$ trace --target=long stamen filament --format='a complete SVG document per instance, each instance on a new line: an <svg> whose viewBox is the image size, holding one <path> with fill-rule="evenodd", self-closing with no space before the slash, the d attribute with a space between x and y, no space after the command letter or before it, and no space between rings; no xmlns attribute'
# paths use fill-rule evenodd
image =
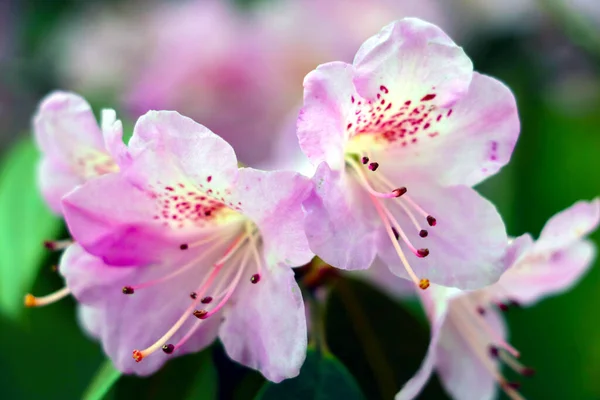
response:
<svg viewBox="0 0 600 400"><path fill-rule="evenodd" d="M372 196L380 198L395 198L400 196L394 191L387 193L382 193L377 191L370 185L369 181L362 168L352 159L348 157L346 161L353 169L359 177L362 185Z"/></svg>
<svg viewBox="0 0 600 400"><path fill-rule="evenodd" d="M409 239L404 232L399 224L391 213L387 208L383 208L383 209L386 214L388 219L396 230L404 242L415 255L419 257L422 257L422 255L412 244Z"/></svg>
<svg viewBox="0 0 600 400"><path fill-rule="evenodd" d="M383 223L387 233L392 243L408 274L411 279L416 285L422 289L426 289L429 285L429 281L426 279L419 279L414 272L410 266L408 261L405 256L393 232L390 222L387 217L382 207L376 197L371 197L374 205Z"/></svg>
<svg viewBox="0 0 600 400"><path fill-rule="evenodd" d="M74 243L74 241L70 239L66 239L62 240L52 241L48 240L43 242L44 247L49 250L54 251L63 250L69 246Z"/></svg>
<svg viewBox="0 0 600 400"><path fill-rule="evenodd" d="M196 290L197 296L188 308L184 312L175 324L159 339L152 345L141 351L137 350L133 350L133 356L137 363L139 362L145 357L151 354L163 346L181 327L189 317L192 312L205 294L206 290L213 283L221 269L230 258L235 254L237 254L236 250L249 238L245 231L244 234L237 238L227 251L223 257L215 263L212 271L206 280L200 286L198 290Z"/></svg>
<svg viewBox="0 0 600 400"><path fill-rule="evenodd" d="M31 294L27 294L24 299L24 303L26 307L39 307L51 304L56 302L66 297L71 293L69 287L65 287L57 291L48 295L40 297L36 297Z"/></svg>

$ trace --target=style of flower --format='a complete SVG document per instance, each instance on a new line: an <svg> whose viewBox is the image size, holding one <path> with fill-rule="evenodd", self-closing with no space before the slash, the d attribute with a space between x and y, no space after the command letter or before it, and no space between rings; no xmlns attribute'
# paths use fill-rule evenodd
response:
<svg viewBox="0 0 600 400"><path fill-rule="evenodd" d="M203 126L175 112L148 112L138 120L128 146L117 140L110 150L120 170L89 181L63 198L63 209L70 232L77 243L65 252L59 268L73 294L86 307L82 313L83 324L92 336L99 338L116 367L126 373L151 374L168 359L154 353L161 348L164 353L178 355L199 350L219 336L231 358L260 371L270 380L277 381L297 375L305 356L306 344L306 326L303 301L291 267L304 264L312 258L304 233L301 203L313 187L310 180L295 173L282 171L265 172L238 166L233 149L222 139Z"/></svg>
<svg viewBox="0 0 600 400"><path fill-rule="evenodd" d="M345 269L366 269L378 254L397 275L409 279L424 290L431 282L463 289L476 289L495 282L503 271L502 258L506 250L507 238L504 225L494 206L469 187L495 173L508 162L519 134L519 123L514 96L502 83L473 71L470 59L440 28L418 19L408 18L390 24L360 47L352 64L333 62L321 65L305 77L304 107L300 113L297 126L300 145L313 164L318 166L314 178L315 190L304 204L307 214L305 226L311 249L330 265Z"/></svg>
<svg viewBox="0 0 600 400"><path fill-rule="evenodd" d="M526 234L513 240L508 250L505 261L509 267L497 283L485 288L469 292L433 285L429 291L420 293L432 327L432 336L428 351L419 371L404 387L395 400L411 399L418 395L435 368L445 388L454 399L481 400L495 398L497 383L511 399L524 399L518 392L520 383L506 380L499 369L501 363L523 376L533 375L534 370L521 364L519 351L508 343L505 324L497 309L505 311L510 305L529 306L544 297L562 292L572 287L588 269L593 262L596 252L595 245L584 237L596 229L600 220L600 200L596 199L591 202L579 202L556 215L548 221L535 244L530 234Z"/></svg>
<svg viewBox="0 0 600 400"><path fill-rule="evenodd" d="M90 105L80 96L71 92L54 91L41 101L33 120L35 138L42 155L38 170L38 180L43 197L51 210L58 214L62 214L61 200L63 196L87 181L107 173L117 172L119 168L109 151L113 150L116 154L122 135L122 123L116 119L115 110L108 109L102 110L102 127L98 126ZM32 307L48 305L69 295L71 291L65 287L54 293L39 298L27 293L25 299L25 306ZM50 250L63 250L72 244L72 240L61 240L59 241L47 241L43 244Z"/></svg>

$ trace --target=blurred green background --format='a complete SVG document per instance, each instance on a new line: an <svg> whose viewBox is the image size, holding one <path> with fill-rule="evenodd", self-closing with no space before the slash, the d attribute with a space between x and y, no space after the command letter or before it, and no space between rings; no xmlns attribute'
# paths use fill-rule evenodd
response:
<svg viewBox="0 0 600 400"><path fill-rule="evenodd" d="M0 339L0 399L79 399L105 360L99 345L85 337L77 325L75 303L71 298L42 309L23 309L21 300L26 292L45 294L62 287L62 280L51 268L60 255L44 251L42 240L67 236L61 221L46 210L35 185L35 166L38 156L30 137L30 119L39 100L52 89L79 90L96 108L114 106L129 126L138 115L123 100L122 91L145 69L148 58L126 60L135 72L120 76L108 64L125 57L111 46L102 49L83 41L101 35L100 30L88 34L107 13L121 15L121 21L108 29L115 35L104 40L125 41L139 34L140 15L162 5L157 1L111 1L7 0L0 2L0 141L2 160L0 175ZM580 199L591 199L600 194L600 1L541 1L458 0L426 2L435 10L421 10L419 1L398 0L384 20L369 36L390 20L408 15L436 15L437 21L468 53L478 70L503 80L516 94L523 129L511 163L500 173L478 188L496 203L512 236L527 232L538 234L546 219ZM597 317L600 304L600 273L598 262L571 292L545 300L529 309L511 309L507 314L512 343L523 353L523 361L537 369L537 375L523 382L522 394L531 399L599 399L600 391L600 324ZM367 399L390 398L417 369L428 343L428 328L414 305L400 305L365 284L344 278L335 285L327 306L327 339L332 352L351 374L337 378L351 383L354 379ZM108 394L109 398L253 398L264 383L259 375L229 361L218 343L203 353L178 359L150 379L121 378ZM335 27L319 35L343 36L365 22L339 11L328 19ZM278 7L278 0L236 1L242 19L260 7L267 9ZM426 399L446 398L435 379L421 396ZM301 54L298 68L303 75L315 66ZM91 57L78 71L64 65L78 58ZM91 65L108 72L95 87ZM301 78L292 85L301 97ZM325 61L338 59L320 49ZM153 46L141 47L140 53L152 53ZM368 7L380 7L383 0L370 2ZM85 49L64 51L67 45ZM277 12L295 12L294 6ZM591 237L598 243L600 236L598 232ZM343 22L334 25L336 14Z"/></svg>

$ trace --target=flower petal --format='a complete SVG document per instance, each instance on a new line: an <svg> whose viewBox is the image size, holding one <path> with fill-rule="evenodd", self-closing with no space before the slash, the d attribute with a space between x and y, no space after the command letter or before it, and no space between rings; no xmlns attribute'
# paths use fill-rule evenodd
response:
<svg viewBox="0 0 600 400"><path fill-rule="evenodd" d="M59 163L55 163L52 159L45 157L40 161L38 168L38 178L40 189L44 199L52 211L58 214L62 214L61 199L66 194L82 183L82 179L76 175L72 173L70 169Z"/></svg>
<svg viewBox="0 0 600 400"><path fill-rule="evenodd" d="M80 96L73 93L57 91L50 94L43 99L34 118L34 124L35 136L42 151L46 156L50 157L56 162L60 162L67 166L72 166L77 162L79 157L85 156L86 150L104 151L101 132L89 104Z"/></svg>
<svg viewBox="0 0 600 400"><path fill-rule="evenodd" d="M534 255L523 259L503 274L498 283L490 287L491 291L497 290L497 297L515 301L523 305L529 305L544 297L566 291L574 286L591 266L596 256L596 248L593 242L586 240L575 243L566 248L557 250L544 257Z"/></svg>
<svg viewBox="0 0 600 400"><path fill-rule="evenodd" d="M307 337L304 304L292 270L288 268L277 268L270 270L263 270L260 282L254 285L249 283L249 277L237 287L236 302L227 312L219 334L229 357L251 368L257 369L268 379L275 382L298 375L306 354Z"/></svg>
<svg viewBox="0 0 600 400"><path fill-rule="evenodd" d="M116 114L114 110L110 109L104 109L102 112L102 117L101 124L105 147L118 165L126 165L130 158L128 152L127 147L123 141L123 129L122 122L116 118Z"/></svg>
<svg viewBox="0 0 600 400"><path fill-rule="evenodd" d="M478 350L482 356L478 356L472 346L466 342L457 325L461 319L452 317L453 309L450 313L441 330L437 352L437 371L445 388L453 398L468 400L491 400L495 398L497 389L497 382L489 369L497 370L496 362L488 354L488 349L484 343ZM506 330L501 316L494 310L486 310L485 321L501 337L506 337Z"/></svg>
<svg viewBox="0 0 600 400"><path fill-rule="evenodd" d="M600 198L597 198L590 202L582 201L576 203L570 207L554 216L547 222L542 231L539 238L534 247L536 252L546 252L566 247L586 236L597 228L600 220Z"/></svg>
<svg viewBox="0 0 600 400"><path fill-rule="evenodd" d="M190 240L186 237L168 236L165 227L153 218L158 212L154 200L124 179L122 174L109 174L89 181L63 198L64 215L69 229L75 240L89 252L101 257L107 262L114 265L145 265L160 261L170 252L175 256L179 251L179 245Z"/></svg>
<svg viewBox="0 0 600 400"><path fill-rule="evenodd" d="M304 214L302 210L302 202L309 194L313 183L307 178L294 172L282 171L267 172L249 168L241 168L239 172L236 187L230 200L235 204L239 204L240 211L255 222L259 228L263 242L266 261L269 266L283 265L292 266L299 266L307 263L312 259L313 255L309 248L304 229Z"/></svg>
<svg viewBox="0 0 600 400"><path fill-rule="evenodd" d="M436 226L427 227L429 235L425 238L420 238L419 232L402 209L397 206L389 209L415 248L427 248L430 254L424 258L417 257L400 239L400 244L411 266L418 277L428 279L433 283L463 289L477 289L496 282L505 269L503 260L506 250L508 241L504 224L495 206L472 189L465 186L441 187L427 184L421 180L412 185L407 184L409 196L421 207L437 219ZM383 241L380 254L397 276L408 278L408 274L400 262L398 255L388 240ZM405 201L401 198L391 201ZM424 224L425 218L420 217Z"/></svg>
<svg viewBox="0 0 600 400"><path fill-rule="evenodd" d="M61 259L60 270L73 294L85 307L80 316L84 328L94 337L99 338L106 353L112 360L116 368L125 373L148 375L156 371L171 357L197 351L209 345L216 337L220 321L219 314L202 321L202 325L185 344L168 357L160 349L137 364L132 357L132 352L136 349L141 350L151 345L169 330L190 305L191 300L189 294L199 285L198 278L190 274L183 274L160 284L136 290L133 295L123 295L122 287L149 281L165 275L173 269L155 266L143 268L113 267L105 264L102 260L87 253L79 245L71 245ZM199 321L190 314L189 318L168 342L175 344Z"/></svg>
<svg viewBox="0 0 600 400"><path fill-rule="evenodd" d="M427 174L429 178L444 186L453 185L465 185L472 186L498 172L500 168L508 163L519 135L520 127L515 99L510 90L502 83L490 77L474 73L472 82L467 93L450 108L430 110L416 117L406 119L411 122L397 131L388 131L386 146L373 153L381 165L381 171L386 175L390 170L411 173ZM405 132L408 126L410 124L410 132Z"/></svg>
<svg viewBox="0 0 600 400"><path fill-rule="evenodd" d="M377 243L379 239L377 215L365 191L352 179L346 175L336 171L332 171L326 163L322 163L318 168L313 178L315 186L310 196L303 204L306 212L305 223L305 229L309 244L312 251L330 265L343 269L367 269L375 259Z"/></svg>
<svg viewBox="0 0 600 400"><path fill-rule="evenodd" d="M174 111L150 111L139 119L135 126L133 135L129 142L129 151L134 163L127 171L127 177L137 185L146 188L153 188L159 185L168 185L189 184L204 191L211 189L216 195L230 188L237 176L237 162L234 151L228 143L205 127Z"/></svg>
<svg viewBox="0 0 600 400"><path fill-rule="evenodd" d="M450 106L467 91L472 75L473 65L462 49L455 44L441 29L434 25L416 18L405 18L385 26L377 35L368 39L357 52L354 61L356 72L354 83L359 94L368 100L376 101L382 85L389 91L389 100L399 106L409 99L420 99L434 94L430 104L442 107Z"/></svg>
<svg viewBox="0 0 600 400"><path fill-rule="evenodd" d="M360 270L349 272L351 274L369 282L393 298L401 300L416 296L415 286L411 281L399 277L393 274L390 269L380 258L376 257L374 261L368 269L364 270Z"/></svg>
<svg viewBox="0 0 600 400"><path fill-rule="evenodd" d="M352 106L351 97L356 93L352 82L354 70L352 65L341 62L332 62L321 65L307 75L304 80L304 106L300 112L297 124L299 142L302 149L313 164L317 165L325 161L335 170L343 168L344 162L344 147L348 138L345 123Z"/></svg>

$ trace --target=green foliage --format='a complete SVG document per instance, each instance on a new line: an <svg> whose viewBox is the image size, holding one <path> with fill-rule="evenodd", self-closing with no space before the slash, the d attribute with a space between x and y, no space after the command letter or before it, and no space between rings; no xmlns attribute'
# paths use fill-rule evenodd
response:
<svg viewBox="0 0 600 400"><path fill-rule="evenodd" d="M309 348L306 359L298 377L286 380L278 384L267 383L255 398L259 400L278 400L283 399L296 400L322 400L331 399L358 400L365 399L353 377L339 361L332 354L322 354Z"/></svg>
<svg viewBox="0 0 600 400"><path fill-rule="evenodd" d="M42 244L45 239L53 238L61 228L61 221L49 211L41 197L36 181L36 170L39 154L30 138L18 143L4 159L0 174L0 244L0 312L10 318L17 318L23 311L23 297L29 291L47 253Z"/></svg>
<svg viewBox="0 0 600 400"><path fill-rule="evenodd" d="M106 360L100 367L96 375L90 384L83 396L83 400L102 400L122 374L115 368L110 360Z"/></svg>

